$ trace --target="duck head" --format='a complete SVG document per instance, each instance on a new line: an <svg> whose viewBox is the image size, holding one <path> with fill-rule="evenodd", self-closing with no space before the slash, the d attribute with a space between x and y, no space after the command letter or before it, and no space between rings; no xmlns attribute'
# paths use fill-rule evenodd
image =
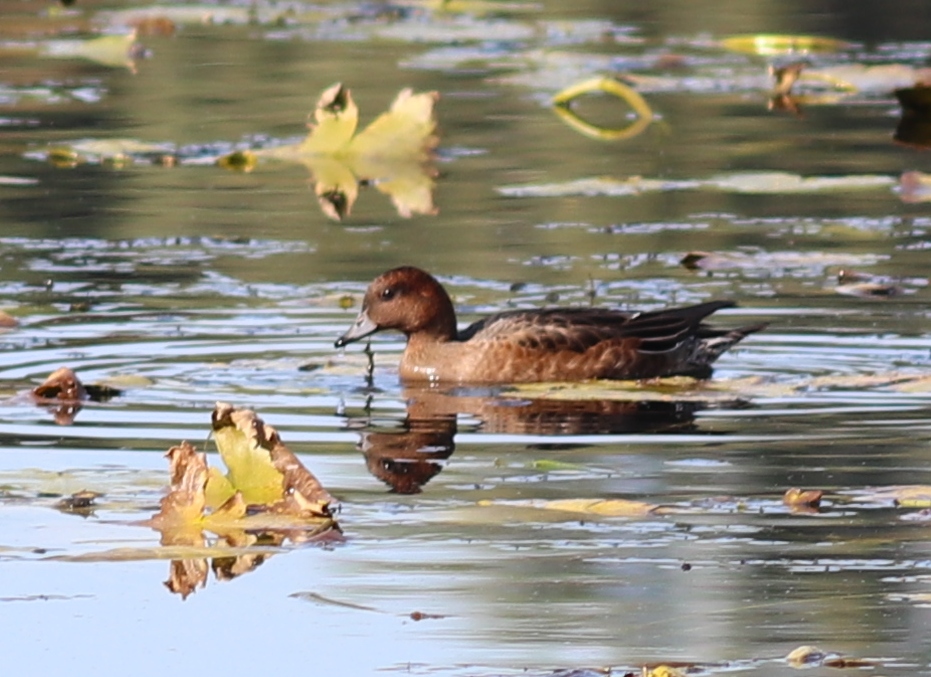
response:
<svg viewBox="0 0 931 677"><path fill-rule="evenodd" d="M369 286L364 297L361 311L348 331L334 343L339 348L382 330L393 329L401 332L409 338L413 336L422 336L441 341L453 340L457 334L455 312L450 297L437 280L425 271L411 266L404 266L387 271L375 279Z"/></svg>

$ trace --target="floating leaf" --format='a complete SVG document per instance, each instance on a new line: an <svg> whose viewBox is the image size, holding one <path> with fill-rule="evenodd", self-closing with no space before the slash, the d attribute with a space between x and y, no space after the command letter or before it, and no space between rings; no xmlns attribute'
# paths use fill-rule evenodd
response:
<svg viewBox="0 0 931 677"><path fill-rule="evenodd" d="M716 252L692 251L680 259L680 264L691 270L764 270L771 271L779 269L820 269L830 266L867 265L877 263L882 258L872 255L858 255L829 252L800 252L796 251L776 252Z"/></svg>
<svg viewBox="0 0 931 677"><path fill-rule="evenodd" d="M798 79L803 69L808 66L807 62L795 62L779 67L771 66L769 72L775 81L773 93L777 95L786 95L790 94L794 84Z"/></svg>
<svg viewBox="0 0 931 677"><path fill-rule="evenodd" d="M257 163L257 158L254 152L248 151L237 151L218 158L217 165L226 169L245 172L251 172L255 167Z"/></svg>
<svg viewBox="0 0 931 677"><path fill-rule="evenodd" d="M253 151L255 157L297 162L306 165L314 177L316 193L322 209L332 219L341 220L350 214L362 182L373 184L379 191L389 196L402 216L435 213L432 197L434 171L428 166L432 149L436 146L434 107L437 96L435 92L415 93L408 89L400 92L388 111L379 116L367 127L357 134L358 110L348 89L337 83L324 91L317 104L309 134L301 143ZM236 165L233 159L221 159L221 163Z"/></svg>
<svg viewBox="0 0 931 677"><path fill-rule="evenodd" d="M49 408L54 417L56 423L60 425L71 425L82 408L82 402L89 398L86 388L71 369L63 367L50 374L44 382L32 390L31 394L38 405L51 405Z"/></svg>
<svg viewBox="0 0 931 677"><path fill-rule="evenodd" d="M276 469L268 451L250 440L243 434L231 426L230 428L213 433L222 459L228 470L226 477L230 488L243 494L246 503L260 505L273 503L284 498L284 478L282 473ZM211 495L223 495L215 488L211 488Z"/></svg>
<svg viewBox="0 0 931 677"><path fill-rule="evenodd" d="M931 492L928 487L901 487L896 490L894 501L896 506L906 508L931 508Z"/></svg>
<svg viewBox="0 0 931 677"><path fill-rule="evenodd" d="M185 442L180 445L170 448L166 454L170 463L171 486L170 492L161 500L159 512L148 523L156 529L175 532L193 530L199 534L203 527L205 515L204 511L206 506L204 492L207 481L207 469L206 456L197 453L189 443Z"/></svg>
<svg viewBox="0 0 931 677"><path fill-rule="evenodd" d="M870 190L896 185L896 179L883 175L853 175L830 177L805 177L783 172L747 172L743 173L724 174L701 180L671 180L653 179L635 176L624 179L616 179L605 177L580 179L562 183L504 186L497 189L500 194L510 197L562 197L578 195L587 196L601 195L618 197L638 195L653 192L662 192L703 189L746 194L795 194Z"/></svg>
<svg viewBox="0 0 931 677"><path fill-rule="evenodd" d="M278 476L290 478L291 484L286 492L279 491L279 498L272 502L248 505L238 488L225 502L211 510L207 500L207 487L211 474L206 462L206 455L198 453L186 442L170 449L166 455L170 461L171 491L162 499L159 511L146 523L162 533L162 546L203 547L205 529L224 538L228 544L237 547L252 546L256 541L255 532L267 533L278 544L286 535L292 539L305 540L338 528L328 512L332 500L312 476L296 459L288 460L289 451L281 445L275 455L284 469ZM220 411L222 428L234 426L228 420L240 413L228 406ZM239 419L255 421L257 434L263 438L274 431L253 416ZM256 435L242 435L248 439L256 439ZM233 440L231 444L243 444L242 440Z"/></svg>
<svg viewBox="0 0 931 677"><path fill-rule="evenodd" d="M644 665L642 672L642 677L686 677L687 673L686 670L670 665L662 664L650 668Z"/></svg>
<svg viewBox="0 0 931 677"><path fill-rule="evenodd" d="M40 43L38 52L42 56L56 58L80 58L89 60L102 65L114 67L126 67L135 73L135 61L139 52L137 47L135 31L120 35L107 35L87 40L57 40Z"/></svg>
<svg viewBox="0 0 931 677"><path fill-rule="evenodd" d="M858 282L854 283L837 285L834 289L839 294L864 298L887 298L898 295L902 293L902 288L894 284L873 282Z"/></svg>
<svg viewBox="0 0 931 677"><path fill-rule="evenodd" d="M576 512L593 515L618 517L625 516L644 516L659 510L658 505L637 501L621 499L565 499L539 502L535 502L535 507L561 511Z"/></svg>
<svg viewBox="0 0 931 677"><path fill-rule="evenodd" d="M208 468L205 454L199 454L186 442L169 450L167 454L170 464L171 492L162 500L160 510L149 522L151 526L171 535L171 542L188 541L189 534L196 534L205 529L228 536L244 529L292 528L307 523L315 523L324 528L333 526L329 510L332 498L293 454L281 443L276 431L265 424L250 411L233 409L230 405L218 404L213 416L214 432L222 457L229 467L228 481L235 492L208 513L207 486L216 475ZM247 504L255 507L247 516Z"/></svg>
<svg viewBox="0 0 931 677"><path fill-rule="evenodd" d="M586 401L661 402L735 402L738 393L752 385L760 386L758 379L727 381L719 379L712 381L701 381L688 377L670 377L646 381L594 381L566 384L545 383L513 384L498 395L503 398L567 401L575 402Z"/></svg>
<svg viewBox="0 0 931 677"><path fill-rule="evenodd" d="M546 472L561 471L582 471L587 470L585 466L580 464L572 463L550 459L541 459L532 462L532 468Z"/></svg>
<svg viewBox="0 0 931 677"><path fill-rule="evenodd" d="M107 164L113 166L123 166L140 161L162 164L172 164L165 159L174 156L175 149L173 144L165 143L151 143L133 139L86 139L72 142L66 145L54 145L47 150L46 159L55 166L69 168L82 164Z"/></svg>
<svg viewBox="0 0 931 677"><path fill-rule="evenodd" d="M75 373L66 366L58 369L48 376L46 380L32 391L37 398L48 400L56 400L73 403L82 401L88 398L87 392Z"/></svg>
<svg viewBox="0 0 931 677"><path fill-rule="evenodd" d="M310 124L310 134L298 147L297 152L303 155L326 154L336 155L347 150L358 125L358 109L351 96L350 91L338 82L323 92L316 105L314 116L316 124Z"/></svg>
<svg viewBox="0 0 931 677"><path fill-rule="evenodd" d="M84 385L77 376L74 371L66 367L62 367L50 374L43 383L33 389L30 394L37 404L44 405L53 405L52 410L57 424L64 425L70 425L82 408L81 403L89 400L97 402L107 401L121 394L121 390L106 384L96 384Z"/></svg>
<svg viewBox="0 0 931 677"><path fill-rule="evenodd" d="M760 34L756 35L741 35L729 37L721 41L721 46L730 51L762 55L800 54L817 53L830 53L844 50L850 48L851 44L837 39L814 36L769 34Z"/></svg>
<svg viewBox="0 0 931 677"><path fill-rule="evenodd" d="M438 140L434 135L436 124L434 117L434 106L438 98L436 91L416 94L411 89L404 89L397 96L388 111L380 115L352 140L349 146L349 153L360 158L379 159L411 159L426 161Z"/></svg>
<svg viewBox="0 0 931 677"><path fill-rule="evenodd" d="M532 499L524 501L480 501L478 505L487 506L503 506L528 508L576 513L609 517L638 517L665 511L659 505L638 501L622 499L575 499L541 500Z"/></svg>
<svg viewBox="0 0 931 677"><path fill-rule="evenodd" d="M882 277L848 269L841 269L838 274L838 285L834 288L837 293L854 296L869 298L885 298L898 295L904 292L903 286L888 277ZM911 282L924 286L928 284L926 279L911 280Z"/></svg>
<svg viewBox="0 0 931 677"><path fill-rule="evenodd" d="M704 181L703 186L729 192L759 194L786 194L865 190L894 185L895 179L885 175L859 175L802 177L798 175L785 172L745 172L715 176Z"/></svg>
<svg viewBox="0 0 931 677"><path fill-rule="evenodd" d="M857 500L883 504L891 503L898 507L913 508L931 508L931 486L923 485L897 485L855 492Z"/></svg>
<svg viewBox="0 0 931 677"><path fill-rule="evenodd" d="M786 656L787 663L794 668L809 668L813 666L821 666L833 668L862 668L875 666L875 662L858 658L849 658L827 653L816 647L807 645L798 647Z"/></svg>
<svg viewBox="0 0 931 677"><path fill-rule="evenodd" d="M827 391L850 391L858 394L867 389L880 389L919 395L931 395L931 375L892 371L887 373L846 375L842 374L810 378L799 378L793 381L764 379L759 377L733 379L719 378L703 381L685 377L674 377L635 381L592 381L576 383L549 383L513 384L497 395L502 398L582 402L592 400L610 402L679 402L714 403L732 406L757 398L781 398L790 397L803 398Z"/></svg>
<svg viewBox="0 0 931 677"><path fill-rule="evenodd" d="M617 179L606 177L586 178L566 182L545 184L530 184L515 186L502 186L495 190L506 197L554 197L579 196L609 196L616 197L638 195L646 193L698 189L704 184L697 180L676 181L672 180L652 179L635 176L624 179Z"/></svg>
<svg viewBox="0 0 931 677"><path fill-rule="evenodd" d="M786 660L792 667L799 667L819 664L829 655L815 646L806 645L797 647L786 656Z"/></svg>
<svg viewBox="0 0 931 677"><path fill-rule="evenodd" d="M917 375L910 375L894 381L888 385L894 392L909 393L931 393L931 376Z"/></svg>
<svg viewBox="0 0 931 677"><path fill-rule="evenodd" d="M227 478L247 503L269 505L284 512L297 509L301 514L314 513L322 518L330 516L330 505L335 503L334 499L293 453L282 443L276 430L262 421L251 410L237 409L226 403L217 403L212 416L213 435L222 458L228 469ZM286 502L276 508L274 504L280 501Z"/></svg>
<svg viewBox="0 0 931 677"><path fill-rule="evenodd" d="M74 493L70 496L62 499L57 503L55 507L62 512L78 514L86 517L93 514L96 500L102 496L100 493L88 490L82 490Z"/></svg>
<svg viewBox="0 0 931 677"><path fill-rule="evenodd" d="M824 492L820 490L804 490L794 487L787 490L783 497L783 502L787 505L794 508L798 507L813 508L819 507Z"/></svg>
<svg viewBox="0 0 931 677"><path fill-rule="evenodd" d="M92 399L96 400L99 398L94 394L94 390L101 391L110 395L111 397L120 394L124 389L131 388L139 388L151 386L154 382L151 378L138 374L117 374L105 378L92 384L86 386Z"/></svg>
<svg viewBox="0 0 931 677"><path fill-rule="evenodd" d="M555 95L552 101L554 112L575 130L592 138L615 141L632 138L646 129L653 120L653 112L642 96L633 89L612 78L600 77L591 79L567 88ZM572 102L579 97L594 92L609 94L627 103L637 116L631 124L619 128L604 128L585 121L569 108Z"/></svg>

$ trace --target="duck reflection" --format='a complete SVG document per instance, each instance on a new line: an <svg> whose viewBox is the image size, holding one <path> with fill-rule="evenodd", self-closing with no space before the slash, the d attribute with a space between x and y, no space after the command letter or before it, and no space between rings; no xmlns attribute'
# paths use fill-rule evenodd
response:
<svg viewBox="0 0 931 677"><path fill-rule="evenodd" d="M403 422L401 429L389 432L375 430L362 432L358 447L364 455L369 472L389 486L393 492L401 494L412 494L421 492L421 487L442 470L444 462L455 450L454 438L457 428L456 415L440 415L436 417L413 417L409 414Z"/></svg>
<svg viewBox="0 0 931 677"><path fill-rule="evenodd" d="M407 402L406 415L398 429L372 428L368 418L350 419L350 427L361 427L359 447L365 458L367 467L372 474L389 486L392 492L402 494L419 493L424 485L440 472L455 449L455 434L460 431L460 415L477 420L462 426L472 432L525 435L558 437L572 435L642 434L668 432L693 432L696 428L694 416L701 406L698 402L540 399L504 396L494 389L462 389L407 388L402 392Z"/></svg>

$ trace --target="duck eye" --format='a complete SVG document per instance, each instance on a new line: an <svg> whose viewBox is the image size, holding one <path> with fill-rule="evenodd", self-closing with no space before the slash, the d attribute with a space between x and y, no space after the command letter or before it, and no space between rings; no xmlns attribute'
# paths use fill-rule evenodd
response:
<svg viewBox="0 0 931 677"><path fill-rule="evenodd" d="M381 298L384 300L391 300L395 295L395 289L392 287L387 287L381 291Z"/></svg>

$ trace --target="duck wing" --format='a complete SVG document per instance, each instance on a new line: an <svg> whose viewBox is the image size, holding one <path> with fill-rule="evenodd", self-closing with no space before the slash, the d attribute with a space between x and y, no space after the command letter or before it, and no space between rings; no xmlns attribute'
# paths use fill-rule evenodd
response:
<svg viewBox="0 0 931 677"><path fill-rule="evenodd" d="M690 338L718 335L717 331L701 324L703 319L720 309L736 305L731 301L713 301L696 305L650 312L631 312L594 308L565 308L503 312L476 322L459 333L458 341L491 342L508 342L527 348L556 352L567 351L581 353L602 342L630 339L636 342L637 351L659 353L673 350Z"/></svg>

